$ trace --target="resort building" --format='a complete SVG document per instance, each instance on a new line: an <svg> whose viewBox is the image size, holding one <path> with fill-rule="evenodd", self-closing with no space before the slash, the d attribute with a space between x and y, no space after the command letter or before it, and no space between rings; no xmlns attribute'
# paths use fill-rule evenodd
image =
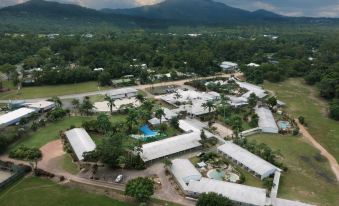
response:
<svg viewBox="0 0 339 206"><path fill-rule="evenodd" d="M259 120L258 124L260 129L265 133L278 133L279 131L278 127L276 123L272 113L271 110L265 107L258 107L258 105L255 109L255 113L258 115L259 119Z"/></svg>
<svg viewBox="0 0 339 206"><path fill-rule="evenodd" d="M19 122L23 118L28 117L34 113L38 112L34 109L26 108L21 108L16 110L15 110L0 116L0 129L8 126L13 125Z"/></svg>
<svg viewBox="0 0 339 206"><path fill-rule="evenodd" d="M84 159L83 154L86 152L90 152L94 150L95 150L96 146L94 142L85 129L81 128L75 128L71 130L65 132L66 137L72 148L78 160L81 161Z"/></svg>
<svg viewBox="0 0 339 206"><path fill-rule="evenodd" d="M250 63L246 65L248 66L246 67L255 67L253 68L258 67L261 65L254 63Z"/></svg>
<svg viewBox="0 0 339 206"><path fill-rule="evenodd" d="M107 95L114 99L121 99L126 98L133 97L137 96L138 92L139 91L133 88L120 88L122 89L118 89L110 91Z"/></svg>
<svg viewBox="0 0 339 206"><path fill-rule="evenodd" d="M280 169L268 162L250 152L243 148L231 142L226 142L225 144L218 147L218 151L224 155L256 176L262 179L266 178L275 173L276 170L281 171Z"/></svg>
<svg viewBox="0 0 339 206"><path fill-rule="evenodd" d="M238 64L236 63L225 61L221 63L220 67L225 71L233 71L238 69Z"/></svg>
<svg viewBox="0 0 339 206"><path fill-rule="evenodd" d="M200 181L202 177L202 176L200 173L193 165L188 159L176 159L172 161L172 166L171 164L170 170L172 174L175 178L177 182L183 191L187 191L188 187L188 184L192 181Z"/></svg>
<svg viewBox="0 0 339 206"><path fill-rule="evenodd" d="M206 178L201 178L201 181L190 181L190 182L187 188L187 193L189 196L196 197L203 193L207 193L212 192L223 195L228 198L234 202L239 203L242 205L261 206L266 205L266 191L265 189L248 186L239 184L222 181Z"/></svg>

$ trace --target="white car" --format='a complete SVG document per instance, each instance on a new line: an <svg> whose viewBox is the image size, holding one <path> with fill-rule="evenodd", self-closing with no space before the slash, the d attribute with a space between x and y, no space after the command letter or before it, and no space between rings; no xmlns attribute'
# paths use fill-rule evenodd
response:
<svg viewBox="0 0 339 206"><path fill-rule="evenodd" d="M115 183L120 183L122 181L123 177L123 176L121 173L120 176L119 174L115 180Z"/></svg>

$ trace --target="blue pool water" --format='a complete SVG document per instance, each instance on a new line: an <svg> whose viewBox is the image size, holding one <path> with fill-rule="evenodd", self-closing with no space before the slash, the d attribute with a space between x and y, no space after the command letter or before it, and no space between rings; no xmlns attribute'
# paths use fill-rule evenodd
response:
<svg viewBox="0 0 339 206"><path fill-rule="evenodd" d="M280 129L284 129L282 130L290 128L290 123L287 121L278 121L277 123Z"/></svg>
<svg viewBox="0 0 339 206"><path fill-rule="evenodd" d="M223 181L225 176L225 172L221 170L219 171L216 169L211 169L213 170L208 171L207 176L212 179Z"/></svg>
<svg viewBox="0 0 339 206"><path fill-rule="evenodd" d="M158 132L152 130L147 126L149 125L144 125L144 126L140 128L140 130L145 136L146 137L153 137L159 134L158 133Z"/></svg>

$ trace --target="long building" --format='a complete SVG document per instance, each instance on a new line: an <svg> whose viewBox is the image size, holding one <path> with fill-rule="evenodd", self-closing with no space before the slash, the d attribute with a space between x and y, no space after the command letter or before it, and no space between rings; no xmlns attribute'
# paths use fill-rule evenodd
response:
<svg viewBox="0 0 339 206"><path fill-rule="evenodd" d="M94 142L84 128L75 128L71 130L65 132L66 137L72 148L78 160L81 161L84 159L83 154L86 152L90 152L94 150L95 150L96 146Z"/></svg>
<svg viewBox="0 0 339 206"><path fill-rule="evenodd" d="M278 127L276 123L272 113L271 110L268 109L264 107L256 107L255 109L255 113L258 115L259 119L258 125L262 132L267 133L278 133L279 131Z"/></svg>
<svg viewBox="0 0 339 206"><path fill-rule="evenodd" d="M241 166L242 166L247 170L256 176L261 177L259 178L263 179L275 173L276 170L281 171L280 169L268 162L250 152L243 148L231 142L226 142L226 143L222 145L217 148L219 152L223 154Z"/></svg>
<svg viewBox="0 0 339 206"><path fill-rule="evenodd" d="M187 193L191 196L196 197L203 193L207 193L212 192L223 195L233 201L242 205L261 206L266 205L266 191L265 189L248 186L234 183L226 182L202 177L200 181L190 181L190 182L187 188Z"/></svg>
<svg viewBox="0 0 339 206"><path fill-rule="evenodd" d="M108 97L109 96L114 99L120 99L132 97L137 96L138 92L139 91L133 88L123 88L119 89L113 90L108 93Z"/></svg>
<svg viewBox="0 0 339 206"><path fill-rule="evenodd" d="M186 191L190 182L193 181L197 181L201 180L202 176L200 173L188 159L174 159L176 160L172 160L172 164L170 170L172 174L175 178L177 182L183 191Z"/></svg>
<svg viewBox="0 0 339 206"><path fill-rule="evenodd" d="M23 118L28 117L37 111L34 109L25 108L21 108L19 109L18 109L0 116L0 128L4 128L8 126L13 125L19 122Z"/></svg>

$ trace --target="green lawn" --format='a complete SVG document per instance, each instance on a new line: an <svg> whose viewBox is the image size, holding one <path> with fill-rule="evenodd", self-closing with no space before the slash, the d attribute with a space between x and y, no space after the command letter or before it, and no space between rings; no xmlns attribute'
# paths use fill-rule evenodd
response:
<svg viewBox="0 0 339 206"><path fill-rule="evenodd" d="M80 93L96 91L98 90L98 87L97 82L94 81L88 82L74 84L60 85L47 86L27 87L23 87L18 94L17 89L12 86L10 87L11 91L0 93L0 99L6 100L11 99L24 99L37 98L48 97L65 95L69 94ZM105 87L103 88L99 88L102 89L106 89L110 87Z"/></svg>
<svg viewBox="0 0 339 206"><path fill-rule="evenodd" d="M326 159L320 155L318 151L300 137L263 134L259 134L253 136L247 137L251 140L255 140L260 143L265 143L270 146L274 150L280 150L283 157L282 162L288 167L288 171L283 173L279 190L278 197L302 201L324 206L334 206L338 205L339 199L339 185L336 183L335 178Z"/></svg>
<svg viewBox="0 0 339 206"><path fill-rule="evenodd" d="M287 103L287 111L295 117L297 117L301 115L304 116L308 126L308 130L317 141L323 146L339 161L339 122L328 118L327 116L328 106L327 102L319 98L317 89L314 87L308 86L300 79L290 79L286 81L281 83L270 83L266 82L264 85L265 89L271 90L277 95L279 99Z"/></svg>
<svg viewBox="0 0 339 206"><path fill-rule="evenodd" d="M78 116L76 117L66 117L62 120L56 122L50 123L45 127L44 128L40 128L35 132L31 132L25 137L24 137L10 147L10 149L17 147L20 145L25 145L29 147L35 147L39 148L51 141L55 140L59 138L60 131L64 131L69 128L72 125L76 127L81 127L82 123L89 120L97 118L95 116L87 117ZM120 122L125 120L126 116L122 115L114 115L110 117L110 119L112 123Z"/></svg>
<svg viewBox="0 0 339 206"><path fill-rule="evenodd" d="M65 156L64 154L60 160L60 164L61 164L63 169L68 172L72 174L76 174L80 172L78 165L74 163L70 154L65 154Z"/></svg>
<svg viewBox="0 0 339 206"><path fill-rule="evenodd" d="M4 191L0 193L0 205L7 206L78 206L76 205L83 206L130 206L130 204L125 203L102 196L97 195L84 192L78 189L73 189L62 186L48 180L34 177L30 177L24 179L13 186Z"/></svg>

